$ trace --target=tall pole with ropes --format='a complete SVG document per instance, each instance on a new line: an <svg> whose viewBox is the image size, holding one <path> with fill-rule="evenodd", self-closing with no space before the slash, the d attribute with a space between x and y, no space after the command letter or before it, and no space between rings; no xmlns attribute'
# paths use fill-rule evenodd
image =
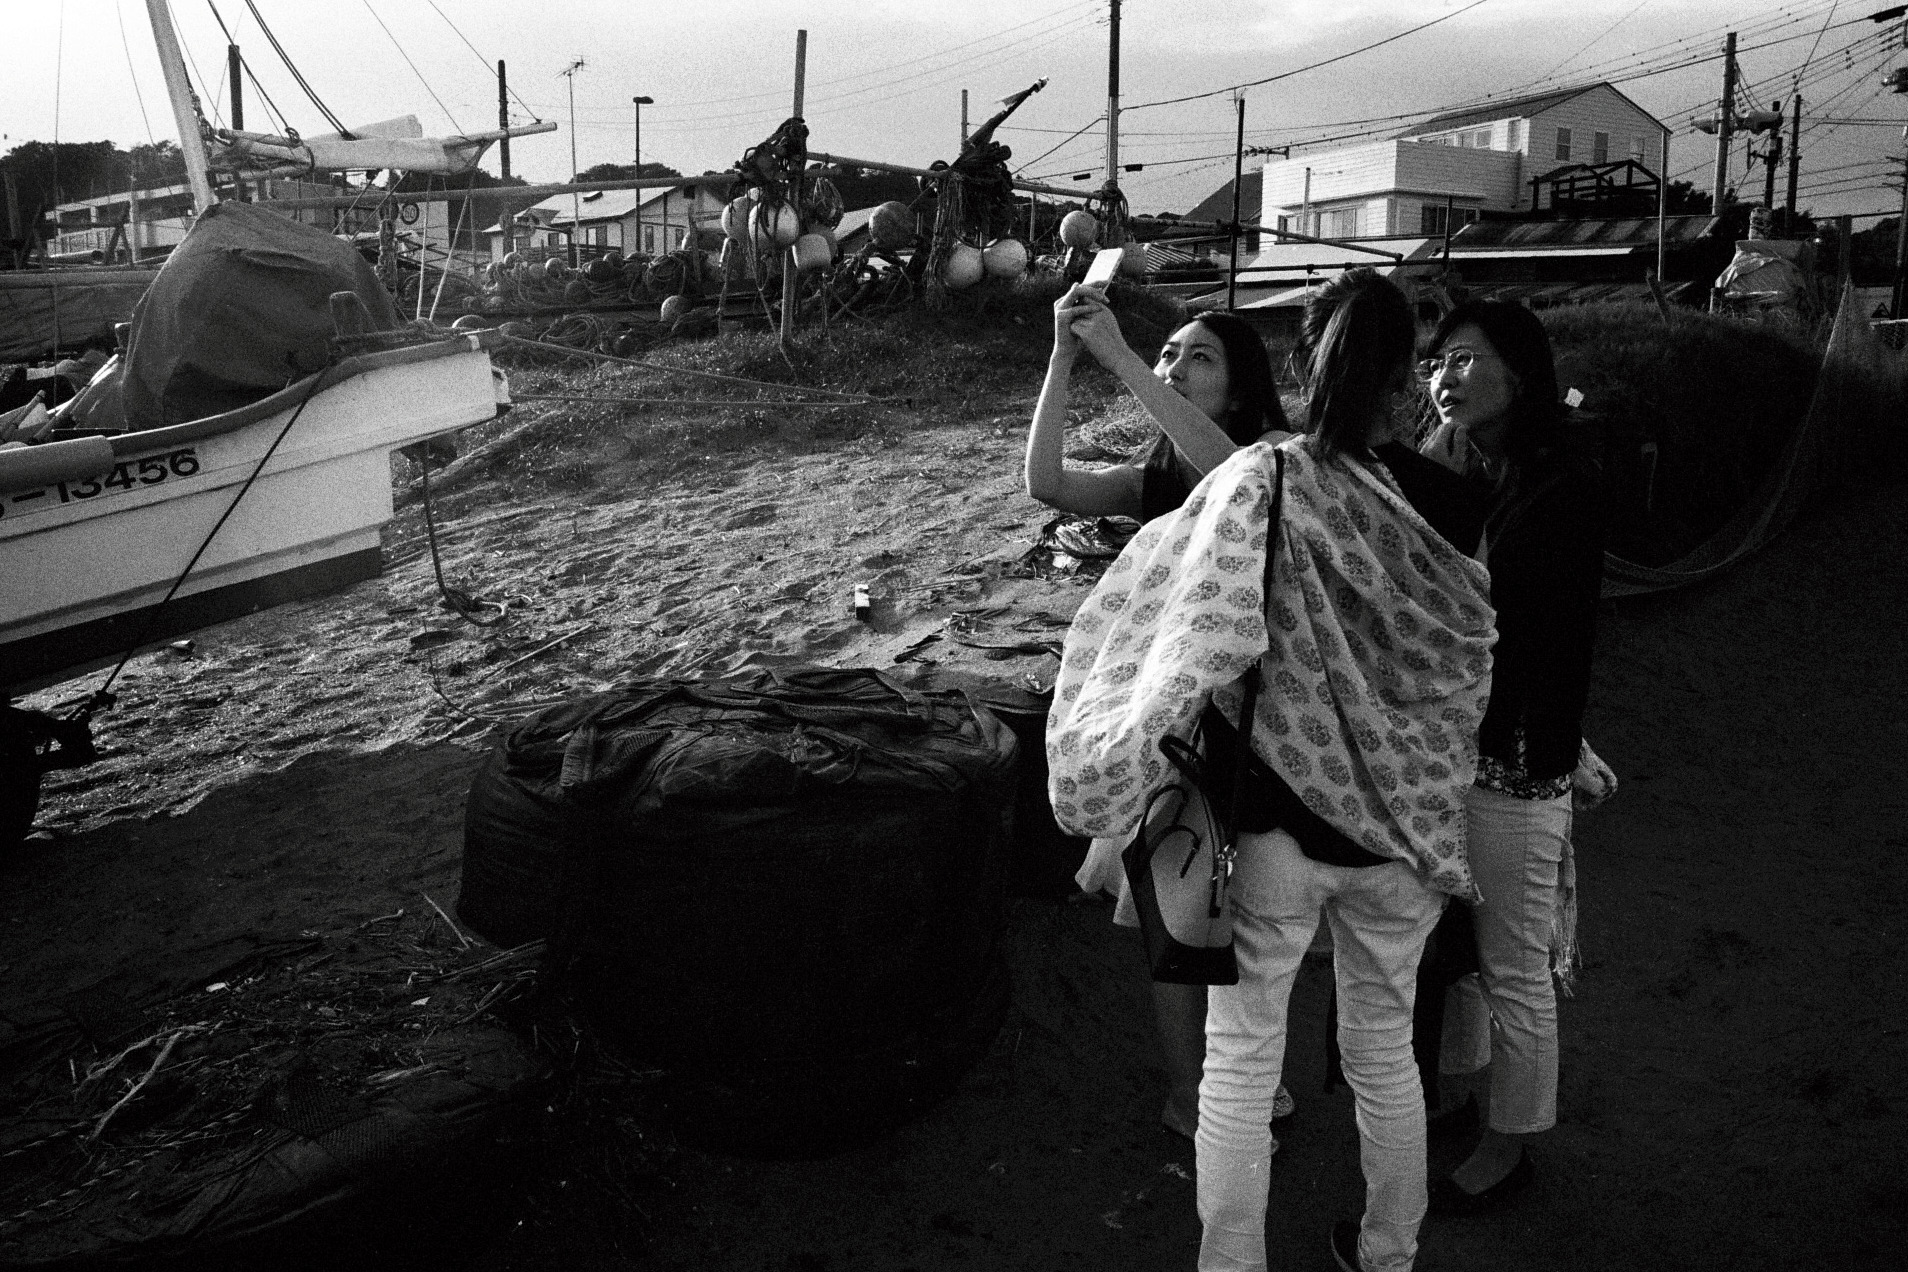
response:
<svg viewBox="0 0 1908 1272"><path fill-rule="evenodd" d="M1717 143L1711 214L1721 216L1728 177L1729 149L1733 133L1737 33L1731 31L1726 38L1723 87L1717 124Z"/></svg>
<svg viewBox="0 0 1908 1272"><path fill-rule="evenodd" d="M147 0L148 13L176 124L180 133L180 145L185 161L187 179L192 191L195 214L202 213L217 202L209 177L209 159L199 124L199 114L186 73L182 54L165 0Z"/></svg>
<svg viewBox="0 0 1908 1272"><path fill-rule="evenodd" d="M1230 312L1236 308L1236 288L1239 266L1239 250L1244 142L1245 101L1242 90L1235 92L1236 119L1235 169L1233 182L1229 264L1226 308Z"/></svg>
<svg viewBox="0 0 1908 1272"><path fill-rule="evenodd" d="M568 100L570 120L570 147L573 173L572 182L576 180L577 164L576 133L574 103L574 74L586 66L584 59L577 58L561 74L568 82ZM580 194L573 192L573 218L570 236L570 266L575 267L580 265Z"/></svg>
<svg viewBox="0 0 1908 1272"><path fill-rule="evenodd" d="M1108 101L1106 117L1105 167L1105 193L1109 212L1118 220L1119 127L1120 13L1121 0L1110 0L1110 22L1108 68ZM1124 242L1123 225L1117 223L1108 227L1110 239ZM1119 244L1103 239L1103 245L1114 246Z"/></svg>

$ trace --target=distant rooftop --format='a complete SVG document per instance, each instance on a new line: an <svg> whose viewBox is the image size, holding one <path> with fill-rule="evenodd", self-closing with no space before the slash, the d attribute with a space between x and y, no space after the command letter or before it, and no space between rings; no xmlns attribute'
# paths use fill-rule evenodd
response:
<svg viewBox="0 0 1908 1272"><path fill-rule="evenodd" d="M1398 133L1398 137L1405 138L1458 129L1473 124L1508 118L1523 118L1535 115L1571 100L1601 86L1600 82L1561 90L1498 101L1435 116Z"/></svg>

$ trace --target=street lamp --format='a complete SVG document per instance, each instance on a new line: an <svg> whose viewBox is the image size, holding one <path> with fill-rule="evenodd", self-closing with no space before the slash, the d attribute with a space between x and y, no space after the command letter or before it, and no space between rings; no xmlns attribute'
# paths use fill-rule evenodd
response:
<svg viewBox="0 0 1908 1272"><path fill-rule="evenodd" d="M632 98L634 110L634 160L636 171L633 175L640 178L641 158L641 138L640 117L642 105L653 104L653 99L648 96L636 96Z"/></svg>
<svg viewBox="0 0 1908 1272"><path fill-rule="evenodd" d="M641 142L640 121L641 105L653 104L653 99L648 96L639 95L632 98L634 114L634 167L633 176L637 179L641 180ZM643 201L642 189L638 186L635 205L637 210L636 218L639 235L641 228L641 215L640 211ZM665 190L663 206L664 223L663 234L666 249L667 229L667 194Z"/></svg>

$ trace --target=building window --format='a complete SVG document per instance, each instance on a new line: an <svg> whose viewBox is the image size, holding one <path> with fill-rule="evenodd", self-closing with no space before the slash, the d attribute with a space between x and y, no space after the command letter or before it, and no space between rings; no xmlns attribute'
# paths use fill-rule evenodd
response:
<svg viewBox="0 0 1908 1272"><path fill-rule="evenodd" d="M1596 164L1603 164L1609 161L1609 133L1598 131L1593 134L1593 155L1592 162Z"/></svg>
<svg viewBox="0 0 1908 1272"><path fill-rule="evenodd" d="M1450 213L1449 228L1451 233L1455 233L1464 226L1476 221L1479 215L1478 210L1473 208L1457 207L1448 209L1444 204L1424 203L1420 210L1420 234L1427 237L1443 236L1447 231L1447 209Z"/></svg>
<svg viewBox="0 0 1908 1272"><path fill-rule="evenodd" d="M1507 129L1507 148L1514 151L1520 150L1522 142L1523 121L1519 119L1513 119L1508 122Z"/></svg>
<svg viewBox="0 0 1908 1272"><path fill-rule="evenodd" d="M1321 215L1321 231L1319 237L1332 238L1344 238L1355 237L1359 231L1359 208L1354 207L1332 210Z"/></svg>
<svg viewBox="0 0 1908 1272"><path fill-rule="evenodd" d="M1281 215L1277 217L1276 228L1282 231L1290 232L1293 228L1293 223L1296 218L1286 215Z"/></svg>
<svg viewBox="0 0 1908 1272"><path fill-rule="evenodd" d="M643 229L643 252L653 255L655 251L655 228L646 225Z"/></svg>
<svg viewBox="0 0 1908 1272"><path fill-rule="evenodd" d="M1468 134L1468 145L1472 148L1490 148L1491 140L1491 131L1488 127Z"/></svg>
<svg viewBox="0 0 1908 1272"><path fill-rule="evenodd" d="M596 226L593 231L593 241L596 246L607 246L608 242L608 226Z"/></svg>
<svg viewBox="0 0 1908 1272"><path fill-rule="evenodd" d="M1562 161L1568 161L1571 157L1571 129L1559 126L1556 131L1555 159Z"/></svg>
<svg viewBox="0 0 1908 1272"><path fill-rule="evenodd" d="M1645 162L1646 155L1644 138L1634 137L1630 139L1629 158L1639 164Z"/></svg>

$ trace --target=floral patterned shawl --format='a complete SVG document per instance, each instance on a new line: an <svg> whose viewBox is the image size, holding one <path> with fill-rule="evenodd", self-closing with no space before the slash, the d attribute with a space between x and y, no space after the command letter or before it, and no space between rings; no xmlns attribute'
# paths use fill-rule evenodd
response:
<svg viewBox="0 0 1908 1272"><path fill-rule="evenodd" d="M1068 632L1048 727L1051 802L1059 822L1074 834L1130 835L1148 796L1168 778L1157 741L1168 733L1187 738L1209 698L1236 718L1243 671L1259 657L1264 685L1255 714L1254 749L1322 819L1371 852L1411 863L1430 887L1474 899L1466 851L1463 797L1476 772L1476 731L1487 703L1495 631L1486 570L1445 541L1413 510L1383 466L1342 456L1322 461L1303 435L1284 441L1285 483L1272 596L1264 595L1264 552L1274 469L1270 442L1243 449L1210 473L1178 511L1144 526L1083 605Z"/></svg>

